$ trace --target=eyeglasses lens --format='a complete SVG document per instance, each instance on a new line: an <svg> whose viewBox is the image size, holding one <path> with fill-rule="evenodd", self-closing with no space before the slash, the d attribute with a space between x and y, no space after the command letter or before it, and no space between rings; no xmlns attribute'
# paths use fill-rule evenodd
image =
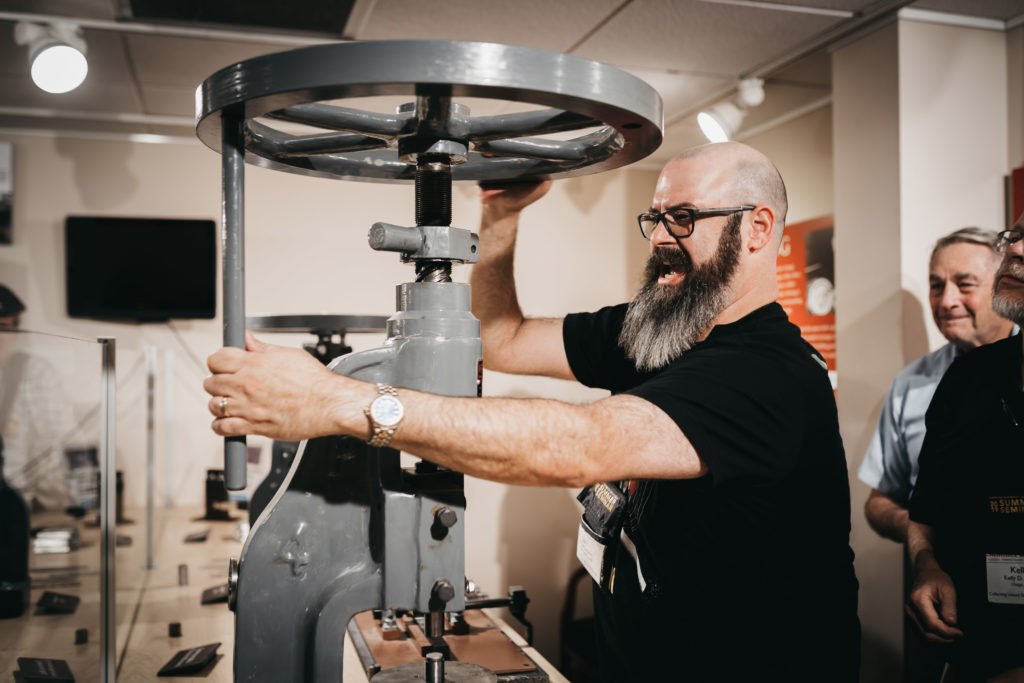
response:
<svg viewBox="0 0 1024 683"><path fill-rule="evenodd" d="M677 209L666 213L656 212L648 212L639 216L640 227L645 238L650 239L660 222L664 224L668 232L675 237L687 237L693 230L693 217L689 211Z"/></svg>
<svg viewBox="0 0 1024 683"><path fill-rule="evenodd" d="M644 237L649 239L657 227L658 219L658 215L647 213L649 214L644 214L639 217L640 226Z"/></svg>
<svg viewBox="0 0 1024 683"><path fill-rule="evenodd" d="M1021 240L1024 235L1020 232L1013 230L1007 230L999 233L995 246L998 251L1003 252L1011 246Z"/></svg>
<svg viewBox="0 0 1024 683"><path fill-rule="evenodd" d="M678 209L665 214L665 219L670 233L678 237L686 237L692 232L693 224L693 216L688 210Z"/></svg>

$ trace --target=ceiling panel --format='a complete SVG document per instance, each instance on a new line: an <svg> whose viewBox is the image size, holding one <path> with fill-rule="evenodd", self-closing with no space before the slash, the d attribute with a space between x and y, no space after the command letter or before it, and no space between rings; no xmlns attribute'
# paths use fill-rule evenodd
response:
<svg viewBox="0 0 1024 683"><path fill-rule="evenodd" d="M718 92L733 85L736 81L732 76L710 75L694 73L683 73L666 70L623 67L624 70L644 80L658 91L662 98L664 110L669 117L672 113L686 108L693 102L701 100L711 93Z"/></svg>
<svg viewBox="0 0 1024 683"><path fill-rule="evenodd" d="M153 36L142 34L125 34L136 76L144 83L163 86L170 85L189 86L193 90L205 79L220 69L240 61L264 54L286 50L281 45L171 36Z"/></svg>
<svg viewBox="0 0 1024 683"><path fill-rule="evenodd" d="M912 5L917 9L930 10L972 16L996 19L1005 21L1024 16L1024 0L919 0Z"/></svg>
<svg viewBox="0 0 1024 683"><path fill-rule="evenodd" d="M14 23L0 23L0 76L18 77L24 79L26 70L28 66L28 58L24 48L15 44L13 38L14 30Z"/></svg>
<svg viewBox="0 0 1024 683"><path fill-rule="evenodd" d="M76 90L63 94L51 94L38 89L32 82L23 78L13 79L3 76L0 80L0 106L11 107L37 108L57 111L66 110L105 113L121 112L126 113L140 113L141 109L135 85L129 82L101 81L97 79L88 79Z"/></svg>
<svg viewBox="0 0 1024 683"><path fill-rule="evenodd" d="M872 4L874 0L764 0L765 4L785 6L785 11L798 11L802 9L808 13L813 13L815 9L854 12L863 10L867 6ZM726 4L730 3L739 5L752 4L749 0L701 0L705 2L716 2Z"/></svg>
<svg viewBox="0 0 1024 683"><path fill-rule="evenodd" d="M824 48L786 65L826 32L855 20L795 8L858 12L896 4L896 0L546 0L355 0L343 35L360 39L443 39L495 41L566 52L618 66L651 83L663 96L670 141L655 159L701 140L695 124L694 109L715 97L729 97L738 79L768 64L784 64L766 74L766 103L751 111L743 127L749 130L828 96L832 67ZM252 12L265 5L258 30L210 31L210 24L179 19L174 26L156 20L143 25L118 13L127 0L0 0L0 126L42 129L156 132L191 138L195 87L218 69L238 61L296 45L294 31L275 37L275 11L337 11L333 0L305 0L301 3L254 0L242 9ZM13 26L20 13L85 19L91 74L79 90L61 96L44 93L29 82L26 49L13 44ZM1024 0L919 0L911 7L1003 20L1024 14ZM513 111L518 103L472 102L473 115ZM395 101L344 102L376 111L392 111ZM52 112L35 117L10 118L30 108ZM218 0L182 0L181 7L207 2L212 8Z"/></svg>
<svg viewBox="0 0 1024 683"><path fill-rule="evenodd" d="M831 84L831 58L827 49L820 49L772 73L769 79L771 82L795 84L821 88L825 90L830 90Z"/></svg>
<svg viewBox="0 0 1024 683"><path fill-rule="evenodd" d="M113 20L117 18L117 0L0 0L0 11L30 13L96 19Z"/></svg>
<svg viewBox="0 0 1024 683"><path fill-rule="evenodd" d="M86 42L90 73L93 78L87 80L83 86L88 84L89 80L101 81L107 83L127 84L133 82L132 67L127 53L126 34L109 31L86 29L81 33ZM23 57L28 55L23 50Z"/></svg>
<svg viewBox="0 0 1024 683"><path fill-rule="evenodd" d="M435 39L498 42L565 52L621 4L623 0L517 0L513 2L483 2L475 0L378 0L372 6L372 11L360 26L349 26L346 33L354 38L366 40L395 39Z"/></svg>
<svg viewBox="0 0 1024 683"><path fill-rule="evenodd" d="M195 106L194 102L195 88L183 86L168 86L147 84L142 86L141 97L144 111L148 114L163 116L178 116L192 119L195 115Z"/></svg>
<svg viewBox="0 0 1024 683"><path fill-rule="evenodd" d="M622 65L652 68L665 68L708 75L730 75L734 77L804 42L839 23L841 19L826 16L799 14L752 7L700 2L696 0L635 0L581 45L575 54Z"/></svg>

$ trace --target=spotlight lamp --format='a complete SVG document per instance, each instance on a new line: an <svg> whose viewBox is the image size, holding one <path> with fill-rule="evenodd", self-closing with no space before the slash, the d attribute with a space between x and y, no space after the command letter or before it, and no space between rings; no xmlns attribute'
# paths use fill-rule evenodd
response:
<svg viewBox="0 0 1024 683"><path fill-rule="evenodd" d="M57 23L50 25L45 25L26 22L20 22L15 26L14 35L15 44L28 46L31 75L34 83L41 89L50 93L64 93L76 89L84 80L88 71L88 64L85 56L86 46L79 26L66 23Z"/></svg>
<svg viewBox="0 0 1024 683"><path fill-rule="evenodd" d="M732 139L749 109L759 105L764 101L765 94L763 80L758 78L748 78L740 81L737 90L737 96L732 100L722 101L699 113L697 117L698 124L707 139L712 142L723 142Z"/></svg>

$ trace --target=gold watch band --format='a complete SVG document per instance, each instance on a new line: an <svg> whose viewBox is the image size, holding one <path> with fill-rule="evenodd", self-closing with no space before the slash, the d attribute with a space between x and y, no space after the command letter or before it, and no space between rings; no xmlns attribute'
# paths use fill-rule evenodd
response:
<svg viewBox="0 0 1024 683"><path fill-rule="evenodd" d="M371 435L367 442L371 446L380 448L387 447L392 439L399 423L402 417L393 425L383 425L377 422L373 415L372 410L374 403L382 396L389 396L394 397L397 401L398 395L397 389L389 384L377 383L377 395L368 407L364 408L364 413L367 417L370 423L371 431Z"/></svg>

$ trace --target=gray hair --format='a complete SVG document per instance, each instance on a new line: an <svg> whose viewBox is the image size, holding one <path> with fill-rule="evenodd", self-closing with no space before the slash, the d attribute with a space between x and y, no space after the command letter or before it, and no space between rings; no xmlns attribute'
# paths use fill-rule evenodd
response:
<svg viewBox="0 0 1024 683"><path fill-rule="evenodd" d="M946 247L959 243L975 244L988 247L992 252L994 257L1001 258L1001 254L996 249L995 245L999 234L995 231L972 226L967 226L954 231L938 239L931 253L929 264L933 263L939 251Z"/></svg>

